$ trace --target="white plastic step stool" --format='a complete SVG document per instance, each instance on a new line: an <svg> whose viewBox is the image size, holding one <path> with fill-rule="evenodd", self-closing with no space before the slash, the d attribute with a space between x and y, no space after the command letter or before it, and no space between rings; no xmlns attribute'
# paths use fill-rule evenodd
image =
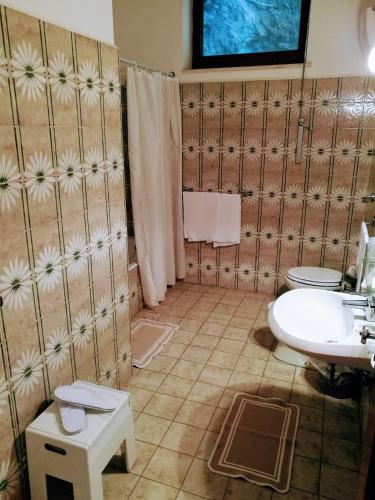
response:
<svg viewBox="0 0 375 500"><path fill-rule="evenodd" d="M80 381L75 381L74 386L91 387L105 395L110 393L111 398L118 400L118 406L113 412L103 412L87 411L87 424L85 429L79 433L71 435L64 433L61 423L57 403L53 403L26 428L26 439L31 495L32 500L47 500L47 475L72 483L75 500L103 500L102 471L120 447L125 451L125 467L128 472L136 461L136 454L133 421L130 394Z"/></svg>

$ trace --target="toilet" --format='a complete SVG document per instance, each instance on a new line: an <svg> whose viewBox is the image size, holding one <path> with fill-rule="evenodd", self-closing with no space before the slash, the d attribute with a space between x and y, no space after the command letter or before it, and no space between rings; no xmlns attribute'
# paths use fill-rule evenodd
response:
<svg viewBox="0 0 375 500"><path fill-rule="evenodd" d="M321 289L332 291L340 291L342 284L342 272L331 269L319 267L302 266L289 269L286 275L286 282L288 289L306 288ZM279 342L273 354L274 359L300 367L305 367L310 363L317 366L315 360L293 350L281 342Z"/></svg>
<svg viewBox="0 0 375 500"><path fill-rule="evenodd" d="M327 268L302 266L303 267L296 267L289 269L286 275L286 283L289 289L306 288L324 289L325 290L337 291L341 290L342 276L342 272Z"/></svg>

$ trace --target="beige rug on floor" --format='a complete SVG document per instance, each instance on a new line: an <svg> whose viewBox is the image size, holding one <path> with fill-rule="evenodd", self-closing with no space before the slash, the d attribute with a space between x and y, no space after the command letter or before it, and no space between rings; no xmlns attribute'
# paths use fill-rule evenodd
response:
<svg viewBox="0 0 375 500"><path fill-rule="evenodd" d="M234 398L230 409L223 425L214 449L208 463L209 469L216 473L236 478L242 478L249 482L264 486L268 486L281 493L286 493L290 487L295 442L299 418L299 407L279 399L271 398L264 398L243 393L237 393Z"/></svg>
<svg viewBox="0 0 375 500"><path fill-rule="evenodd" d="M131 328L132 361L134 366L139 368L143 368L161 351L163 347L178 328L178 325L167 323L163 323L146 319L141 319L132 323Z"/></svg>

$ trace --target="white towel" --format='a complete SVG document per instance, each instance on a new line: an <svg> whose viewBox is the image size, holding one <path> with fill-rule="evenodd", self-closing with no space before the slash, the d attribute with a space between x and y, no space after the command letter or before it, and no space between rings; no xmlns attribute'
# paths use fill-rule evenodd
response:
<svg viewBox="0 0 375 500"><path fill-rule="evenodd" d="M184 209L184 237L191 241L213 241L213 237L216 226L217 214L217 201L218 193L200 192L191 192L185 191L183 193Z"/></svg>
<svg viewBox="0 0 375 500"><path fill-rule="evenodd" d="M190 241L205 241L208 243L213 243L213 247L234 245L240 243L241 219L241 199L240 195L202 192L183 192L184 208L184 236Z"/></svg>
<svg viewBox="0 0 375 500"><path fill-rule="evenodd" d="M218 208L216 226L213 239L213 244L214 248L221 246L228 246L240 243L241 225L241 196L238 194L220 194L218 200Z"/></svg>
<svg viewBox="0 0 375 500"><path fill-rule="evenodd" d="M360 232L359 245L358 249L356 265L357 275L357 282L356 291L359 292L361 291L362 283L361 284L363 272L364 260L365 259L367 246L369 242L369 236L367 227L364 221L361 224Z"/></svg>

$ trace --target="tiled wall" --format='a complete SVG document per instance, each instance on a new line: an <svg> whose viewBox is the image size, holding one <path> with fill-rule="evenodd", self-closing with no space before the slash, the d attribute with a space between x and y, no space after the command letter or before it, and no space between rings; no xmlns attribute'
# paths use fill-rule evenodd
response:
<svg viewBox="0 0 375 500"><path fill-rule="evenodd" d="M354 259L360 222L364 215L363 195L367 193L370 168L375 166L375 79L355 77L305 80L302 100L300 92L301 80L254 81L227 83L182 84L184 188L189 190L235 192L244 189L251 195L242 198L242 233L240 245L217 250L203 243L186 243L188 281L234 288L272 292L283 284L285 272L289 267L299 265L318 265L344 270ZM300 111L311 128L304 133L303 160L300 165L295 163L295 151L297 124Z"/></svg>
<svg viewBox="0 0 375 500"><path fill-rule="evenodd" d="M129 301L130 316L132 320L136 314L143 308L143 299L139 269L137 262L130 264L128 269L130 298Z"/></svg>
<svg viewBox="0 0 375 500"><path fill-rule="evenodd" d="M125 179L125 192L126 200L127 222L128 236L134 236L134 226L132 206L131 192L130 175L130 168L128 150L128 128L127 105L127 90L126 86L122 85L121 87L122 101L122 112L123 134L124 171Z"/></svg>
<svg viewBox="0 0 375 500"><path fill-rule="evenodd" d="M367 204L365 212L365 218L367 221L371 221L375 216L375 203L373 202ZM375 193L375 164L374 162L370 173L370 174L368 190L368 193ZM370 226L370 236L375 236L375 226ZM374 133L375 135L375 131L374 129Z"/></svg>
<svg viewBox="0 0 375 500"><path fill-rule="evenodd" d="M118 54L115 48L75 34L13 10L1 6L0 59L0 292L3 302L0 312L0 498L19 498L21 485L26 491L25 478L26 455L23 432L32 419L39 404L51 395L55 387L78 378L122 388L130 374L129 301L127 270L127 241L121 136L120 90L118 78Z"/></svg>

